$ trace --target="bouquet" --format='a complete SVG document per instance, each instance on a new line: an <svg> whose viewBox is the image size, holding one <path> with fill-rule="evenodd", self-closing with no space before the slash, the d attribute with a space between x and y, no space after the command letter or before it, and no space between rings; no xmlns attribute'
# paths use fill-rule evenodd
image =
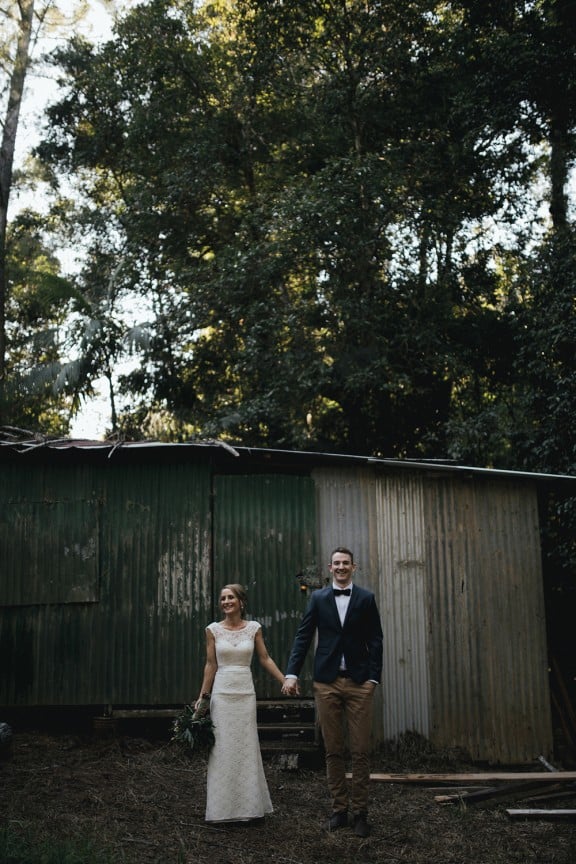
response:
<svg viewBox="0 0 576 864"><path fill-rule="evenodd" d="M183 710L174 720L172 740L182 744L188 751L203 752L209 751L215 742L214 725L209 715L209 703L203 704L205 700L202 700L196 711L191 705L186 705Z"/></svg>

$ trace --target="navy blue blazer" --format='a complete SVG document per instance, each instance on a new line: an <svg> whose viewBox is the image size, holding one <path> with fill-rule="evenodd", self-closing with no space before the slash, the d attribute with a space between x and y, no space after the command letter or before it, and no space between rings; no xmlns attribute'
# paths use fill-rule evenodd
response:
<svg viewBox="0 0 576 864"><path fill-rule="evenodd" d="M294 640L285 674L298 676L316 632L318 633L318 642L314 658L314 680L324 683L331 683L338 675L342 655L344 655L347 671L357 684L371 679L380 683L382 670L383 636L379 613L373 593L358 586L353 586L345 619L342 626L331 584L312 593Z"/></svg>

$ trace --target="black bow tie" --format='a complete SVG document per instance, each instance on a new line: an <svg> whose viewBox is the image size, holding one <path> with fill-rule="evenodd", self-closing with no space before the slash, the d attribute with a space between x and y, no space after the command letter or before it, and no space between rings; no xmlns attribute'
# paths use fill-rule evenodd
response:
<svg viewBox="0 0 576 864"><path fill-rule="evenodd" d="M346 596L350 596L351 594L351 590L352 589L349 588L345 589L333 589L333 592L335 596L345 595Z"/></svg>

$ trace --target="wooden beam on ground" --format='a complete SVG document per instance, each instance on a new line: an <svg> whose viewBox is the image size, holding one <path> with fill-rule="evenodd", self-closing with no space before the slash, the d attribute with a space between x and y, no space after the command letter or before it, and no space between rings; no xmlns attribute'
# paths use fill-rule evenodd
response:
<svg viewBox="0 0 576 864"><path fill-rule="evenodd" d="M454 783L469 782L473 783L478 782L484 783L496 781L506 781L517 782L524 781L548 783L561 781L562 782L576 781L576 772L561 771L555 772L533 772L527 771L525 772L438 773L370 773L370 780L377 782L400 783L437 783L441 782ZM352 774L345 775L350 778Z"/></svg>
<svg viewBox="0 0 576 864"><path fill-rule="evenodd" d="M531 771L513 772L509 771L448 773L407 773L403 774L389 773L370 773L370 780L378 782L435 785L439 783L456 783L483 784L483 789L460 790L452 794L436 795L435 800L441 804L454 804L461 803L469 805L496 798L520 798L535 790L553 792L565 783L573 783L576 779L576 772L549 771ZM498 786L486 785L498 781ZM348 772L347 777L352 777Z"/></svg>
<svg viewBox="0 0 576 864"><path fill-rule="evenodd" d="M438 785L438 786L426 784L426 790L430 792L435 792L441 795L458 794L467 795L472 789L475 791L482 791L493 788L492 786L475 785L473 786L465 785L467 786L459 785Z"/></svg>
<svg viewBox="0 0 576 864"><path fill-rule="evenodd" d="M477 791L473 791L456 795L439 795L435 796L435 801L440 804L454 804L461 803L467 805L477 803L495 798L518 798L527 797L527 793L529 793L536 788L541 789L547 787L552 790L557 789L559 784L549 780L547 784L543 784L542 781L529 781L518 783L503 784L499 786Z"/></svg>
<svg viewBox="0 0 576 864"><path fill-rule="evenodd" d="M556 791L549 789L543 794L536 793L529 796L532 803L547 801L558 800L576 797L576 784L569 784L569 788L561 791Z"/></svg>
<svg viewBox="0 0 576 864"><path fill-rule="evenodd" d="M506 811L511 818L516 819L560 820L572 821L576 821L576 809L507 809Z"/></svg>
<svg viewBox="0 0 576 864"><path fill-rule="evenodd" d="M540 800L562 793L557 790L562 790L563 784L565 791L566 785L562 783L565 779L570 790L569 794L573 794L572 790L576 784L565 776L568 772L561 772L547 761L544 757L540 755L539 760L546 770L541 780L528 779L524 780L527 775L530 779L538 775L542 772L521 772L516 775L519 781L478 790L466 789L458 795L439 795L434 797L439 804L455 803L472 804L495 798L536 798Z"/></svg>

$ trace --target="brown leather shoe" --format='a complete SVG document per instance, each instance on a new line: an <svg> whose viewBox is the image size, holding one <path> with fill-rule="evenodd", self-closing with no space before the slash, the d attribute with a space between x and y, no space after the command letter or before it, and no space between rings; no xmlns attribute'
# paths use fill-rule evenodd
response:
<svg viewBox="0 0 576 864"><path fill-rule="evenodd" d="M332 814L326 824L326 831L331 832L335 831L341 828L348 826L348 816L347 811L340 811Z"/></svg>
<svg viewBox="0 0 576 864"><path fill-rule="evenodd" d="M355 815L353 821L353 829L356 836L364 838L369 836L371 832L371 828L367 821L366 814L362 813L361 814Z"/></svg>

